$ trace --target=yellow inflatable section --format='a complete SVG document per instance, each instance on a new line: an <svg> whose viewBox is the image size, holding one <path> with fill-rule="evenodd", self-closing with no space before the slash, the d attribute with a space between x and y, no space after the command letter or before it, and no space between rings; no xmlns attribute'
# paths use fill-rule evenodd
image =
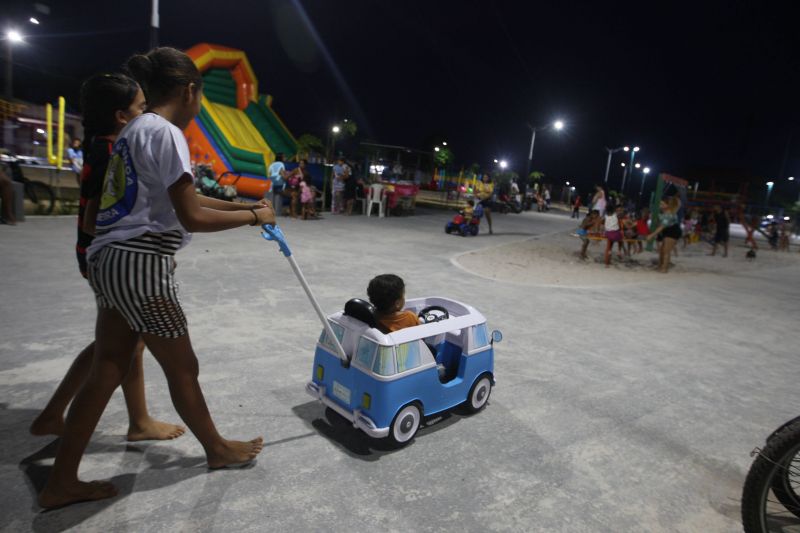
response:
<svg viewBox="0 0 800 533"><path fill-rule="evenodd" d="M221 131L227 138L231 145L237 148L263 154L265 168L269 166L275 159L275 155L248 117L242 110L228 106L211 102L204 97L202 103Z"/></svg>

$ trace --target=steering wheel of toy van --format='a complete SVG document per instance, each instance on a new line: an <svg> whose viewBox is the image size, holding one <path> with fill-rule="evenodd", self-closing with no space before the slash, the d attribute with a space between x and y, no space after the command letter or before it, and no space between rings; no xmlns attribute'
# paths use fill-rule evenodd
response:
<svg viewBox="0 0 800 533"><path fill-rule="evenodd" d="M446 308L439 306L434 305L423 308L418 314L418 317L422 319L424 323L431 323L440 321L445 320L449 318L449 314Z"/></svg>

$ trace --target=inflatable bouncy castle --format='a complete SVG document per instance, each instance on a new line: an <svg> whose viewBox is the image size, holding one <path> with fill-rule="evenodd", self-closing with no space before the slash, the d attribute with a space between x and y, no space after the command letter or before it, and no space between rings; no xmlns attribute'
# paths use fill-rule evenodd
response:
<svg viewBox="0 0 800 533"><path fill-rule="evenodd" d="M202 43L193 47L186 52L192 59L202 74L204 82L202 104L200 113L185 130L191 156L196 163L210 165L220 180L221 185L235 185L238 195L253 198L262 198L272 185L267 177L267 169L274 160L277 153L283 153L287 159L295 155L298 143L272 108L272 97L258 93L258 83L247 57L243 51L212 44Z"/></svg>

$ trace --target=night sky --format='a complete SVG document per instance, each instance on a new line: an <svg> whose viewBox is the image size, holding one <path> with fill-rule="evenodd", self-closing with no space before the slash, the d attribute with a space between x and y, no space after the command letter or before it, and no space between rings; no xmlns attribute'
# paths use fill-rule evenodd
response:
<svg viewBox="0 0 800 533"><path fill-rule="evenodd" d="M260 92L274 95L274 107L296 136L308 132L324 138L331 124L346 117L356 121L363 139L430 150L433 139L448 140L459 166L475 163L490 171L493 158L506 158L514 171L524 172L530 133L527 124L544 125L559 117L567 123L562 133L541 132L537 135L533 166L555 183L571 180L584 190L604 178L606 147L639 144L637 160L660 172L720 183L727 177L752 181L754 196L768 179L776 180L775 198L796 198L798 183L784 178L800 173L800 34L792 2L577 2L375 1L161 0L160 44L186 48L203 41L244 49L259 79ZM94 72L117 68L131 53L147 50L150 1L44 1L52 10L39 27L24 24L28 44L15 48L15 96L42 103L63 94L74 104L81 79ZM609 184L619 187L622 153L613 162ZM13 1L21 18L32 3Z"/></svg>

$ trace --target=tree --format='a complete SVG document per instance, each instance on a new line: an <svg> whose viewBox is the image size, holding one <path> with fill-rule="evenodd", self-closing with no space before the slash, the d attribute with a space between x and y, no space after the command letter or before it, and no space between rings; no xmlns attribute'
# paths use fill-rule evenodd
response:
<svg viewBox="0 0 800 533"><path fill-rule="evenodd" d="M539 191L541 184L542 178L546 177L543 172L539 171L531 171L528 177L529 181L535 191Z"/></svg>
<svg viewBox="0 0 800 533"><path fill-rule="evenodd" d="M311 134L302 134L297 140L297 159L308 159L312 152L322 153L324 149L324 145L321 139Z"/></svg>
<svg viewBox="0 0 800 533"><path fill-rule="evenodd" d="M454 157L453 153L449 149L448 147L440 147L439 150L434 152L434 160L437 167L447 167L447 165L453 161Z"/></svg>

